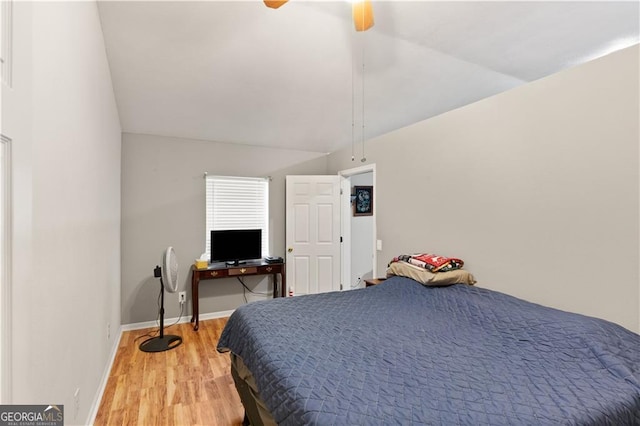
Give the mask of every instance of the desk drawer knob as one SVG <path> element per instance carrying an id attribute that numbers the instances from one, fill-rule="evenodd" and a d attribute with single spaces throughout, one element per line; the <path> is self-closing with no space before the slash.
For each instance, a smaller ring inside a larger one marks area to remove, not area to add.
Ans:
<path id="1" fill-rule="evenodd" d="M 266 270 L 268 272 L 270 272 L 274 269 L 271 267 L 267 267 Z"/>
<path id="2" fill-rule="evenodd" d="M 247 271 L 247 269 L 245 268 L 241 268 L 240 271 L 242 274 L 246 273 Z"/>
<path id="3" fill-rule="evenodd" d="M 210 275 L 213 277 L 217 276 L 218 275 L 218 271 L 211 271 Z"/>

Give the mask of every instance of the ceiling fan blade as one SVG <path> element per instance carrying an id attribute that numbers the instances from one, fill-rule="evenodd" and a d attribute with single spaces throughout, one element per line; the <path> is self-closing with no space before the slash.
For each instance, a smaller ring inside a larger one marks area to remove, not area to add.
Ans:
<path id="1" fill-rule="evenodd" d="M 352 14 L 355 27 L 356 31 L 366 31 L 374 25 L 373 10 L 371 0 L 355 0 L 352 4 Z"/>
<path id="2" fill-rule="evenodd" d="M 289 0 L 263 0 L 265 5 L 270 8 L 276 9 L 285 4 Z"/>

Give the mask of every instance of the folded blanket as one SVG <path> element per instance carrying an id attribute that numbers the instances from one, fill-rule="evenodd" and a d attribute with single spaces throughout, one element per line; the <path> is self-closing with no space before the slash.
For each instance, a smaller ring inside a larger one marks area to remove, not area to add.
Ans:
<path id="1" fill-rule="evenodd" d="M 473 275 L 467 271 L 461 269 L 444 272 L 433 273 L 423 268 L 415 266 L 407 262 L 401 261 L 396 262 L 392 262 L 387 270 L 387 277 L 396 275 L 410 278 L 426 286 L 445 286 L 455 284 L 463 284 L 474 285 L 476 281 Z"/>
<path id="2" fill-rule="evenodd" d="M 420 253 L 422 254 L 405 255 L 401 255 L 394 258 L 390 263 L 401 261 L 403 261 L 428 270 L 433 273 L 438 272 L 445 272 L 460 269 L 465 264 L 462 260 L 457 258 L 453 258 L 427 253 Z"/>

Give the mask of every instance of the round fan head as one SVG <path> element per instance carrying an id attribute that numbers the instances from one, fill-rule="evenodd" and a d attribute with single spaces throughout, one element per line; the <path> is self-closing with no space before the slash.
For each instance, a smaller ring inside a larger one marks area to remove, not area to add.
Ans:
<path id="1" fill-rule="evenodd" d="M 170 293 L 174 293 L 177 291 L 178 283 L 178 266 L 176 256 L 173 247 L 169 246 L 165 251 L 163 255 L 162 278 L 164 287 L 166 291 Z"/>

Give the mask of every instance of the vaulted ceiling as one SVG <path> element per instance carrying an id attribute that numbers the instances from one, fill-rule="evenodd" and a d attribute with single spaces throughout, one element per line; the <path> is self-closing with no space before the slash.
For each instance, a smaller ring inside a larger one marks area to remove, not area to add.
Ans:
<path id="1" fill-rule="evenodd" d="M 638 2 L 544 2 L 374 1 L 375 27 L 365 32 L 354 32 L 349 2 L 292 0 L 277 10 L 267 8 L 261 1 L 235 1 L 202 2 L 132 1 L 106 1 L 98 4 L 123 132 L 128 132 L 325 152 L 331 152 L 363 138 L 367 139 L 451 110 L 640 42 L 639 6 Z"/>

